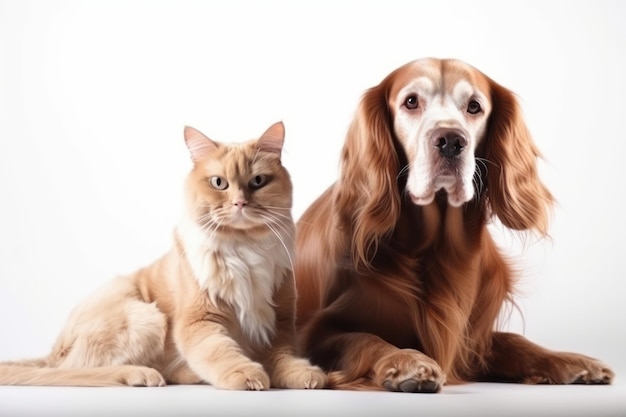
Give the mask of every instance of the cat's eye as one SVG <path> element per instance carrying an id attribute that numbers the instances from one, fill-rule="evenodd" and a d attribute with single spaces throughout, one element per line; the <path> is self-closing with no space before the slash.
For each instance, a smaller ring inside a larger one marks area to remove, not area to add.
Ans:
<path id="1" fill-rule="evenodd" d="M 269 179 L 267 175 L 260 174 L 251 178 L 248 184 L 251 189 L 259 189 L 266 185 L 268 183 Z"/>
<path id="2" fill-rule="evenodd" d="M 210 178 L 210 183 L 212 187 L 218 190 L 224 190 L 229 187 L 228 186 L 228 182 L 223 178 L 218 176 L 214 176 Z"/>

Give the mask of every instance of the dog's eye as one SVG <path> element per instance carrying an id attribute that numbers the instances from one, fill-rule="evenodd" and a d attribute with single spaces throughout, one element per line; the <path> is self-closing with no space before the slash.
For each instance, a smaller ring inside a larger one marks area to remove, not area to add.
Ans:
<path id="1" fill-rule="evenodd" d="M 229 187 L 228 186 L 228 182 L 223 178 L 218 176 L 214 176 L 210 178 L 210 183 L 212 187 L 218 190 L 224 190 Z"/>
<path id="2" fill-rule="evenodd" d="M 416 109 L 418 106 L 418 99 L 417 95 L 410 95 L 405 99 L 405 103 L 404 103 L 407 109 Z"/>
<path id="3" fill-rule="evenodd" d="M 471 114 L 475 114 L 479 113 L 482 109 L 480 105 L 477 101 L 473 100 L 471 101 L 470 101 L 467 108 L 467 112 Z"/>

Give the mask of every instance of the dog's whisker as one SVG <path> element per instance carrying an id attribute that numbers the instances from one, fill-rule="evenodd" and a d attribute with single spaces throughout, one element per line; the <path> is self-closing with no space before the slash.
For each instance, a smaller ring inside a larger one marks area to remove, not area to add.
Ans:
<path id="1" fill-rule="evenodd" d="M 396 177 L 396 180 L 403 176 L 403 175 L 409 171 L 410 167 L 408 164 L 402 168 Z"/>

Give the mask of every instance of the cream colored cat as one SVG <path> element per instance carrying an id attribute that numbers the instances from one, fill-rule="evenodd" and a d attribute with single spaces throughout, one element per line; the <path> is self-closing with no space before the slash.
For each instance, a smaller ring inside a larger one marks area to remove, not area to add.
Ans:
<path id="1" fill-rule="evenodd" d="M 288 173 L 280 162 L 285 130 L 282 123 L 275 123 L 257 140 L 235 145 L 226 145 L 214 142 L 192 127 L 185 128 L 184 135 L 194 166 L 185 183 L 185 210 L 174 234 L 173 249 L 151 265 L 128 276 L 117 278 L 88 298 L 74 310 L 49 356 L 38 360 L 0 364 L 0 384 L 102 386 L 114 385 L 159 386 L 168 383 L 183 384 L 208 383 L 222 389 L 323 388 L 326 380 L 325 374 L 306 360 L 295 356 L 293 253 L 295 229 L 291 215 L 292 187 Z"/>

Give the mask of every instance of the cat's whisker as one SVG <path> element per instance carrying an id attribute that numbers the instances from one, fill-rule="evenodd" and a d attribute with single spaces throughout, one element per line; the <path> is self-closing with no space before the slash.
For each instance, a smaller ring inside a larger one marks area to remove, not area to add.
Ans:
<path id="1" fill-rule="evenodd" d="M 221 217 L 216 220 L 211 219 L 210 221 L 206 222 L 200 226 L 201 230 L 204 232 L 206 232 L 209 238 L 212 239 L 222 225 L 224 219 L 225 218 Z"/>
<path id="2" fill-rule="evenodd" d="M 289 214 L 279 213 L 271 211 L 267 211 L 262 213 L 280 218 L 285 220 L 282 220 L 291 223 L 292 221 L 292 216 Z"/>
<path id="3" fill-rule="evenodd" d="M 273 224 L 279 227 L 286 233 L 289 235 L 292 235 L 294 230 L 288 227 L 291 223 L 291 218 L 285 220 L 281 219 L 275 215 L 273 215 L 270 213 L 261 213 L 260 215 L 262 219 L 269 221 Z"/>
<path id="4" fill-rule="evenodd" d="M 272 218 L 274 222 L 279 222 L 289 224 L 293 224 L 293 219 L 290 213 L 280 213 L 273 210 L 268 210 L 269 206 L 257 206 L 251 208 L 254 214 L 258 216 L 267 216 L 267 218 Z"/>
<path id="5" fill-rule="evenodd" d="M 286 252 L 286 254 L 288 258 L 291 270 L 294 280 L 295 278 L 295 268 L 294 266 L 292 254 L 289 249 L 280 233 L 275 229 L 272 226 L 268 221 L 266 225 L 274 234 L 278 239 L 282 245 Z"/>
<path id="6" fill-rule="evenodd" d="M 257 148 L 253 158 L 251 166 L 255 164 L 260 151 L 260 148 Z"/>
<path id="7" fill-rule="evenodd" d="M 196 220 L 201 227 L 205 227 L 216 223 L 216 216 L 212 214 L 207 214 L 197 218 Z"/>
<path id="8" fill-rule="evenodd" d="M 213 220 L 215 216 L 215 214 L 211 212 L 209 212 L 197 218 L 198 222 L 200 223 L 204 223 L 208 221 L 210 221 L 209 222 Z"/>
<path id="9" fill-rule="evenodd" d="M 292 240 L 293 240 L 294 236 L 289 230 L 285 230 L 284 226 L 280 226 L 275 224 L 274 225 L 268 225 L 266 222 L 266 226 L 269 228 L 270 226 L 274 229 L 272 230 L 275 234 L 277 232 L 281 232 L 281 236 L 283 237 L 287 237 Z"/>
<path id="10" fill-rule="evenodd" d="M 271 206 L 265 205 L 261 208 L 269 209 L 278 210 L 286 210 L 290 211 L 291 209 L 291 207 L 283 207 Z M 262 207 L 258 207 L 260 208 Z"/>
<path id="11" fill-rule="evenodd" d="M 291 223 L 290 219 L 284 220 L 273 214 L 269 212 L 261 212 L 257 214 L 263 221 L 266 226 L 268 221 L 271 224 L 278 227 L 288 235 L 290 236 L 293 234 L 292 229 L 288 227 Z"/>
<path id="12" fill-rule="evenodd" d="M 286 222 L 292 223 L 293 221 L 290 210 L 292 209 L 287 208 L 275 207 L 269 206 L 256 206 L 254 208 L 257 213 L 265 214 L 279 217 L 283 218 Z M 289 210 L 287 213 L 281 213 L 276 210 Z"/>
<path id="13" fill-rule="evenodd" d="M 216 223 L 215 219 L 214 221 L 214 216 L 211 216 L 207 217 L 199 217 L 197 220 L 198 224 L 202 227 L 206 227 Z"/>

